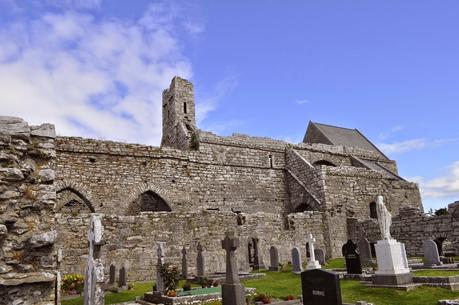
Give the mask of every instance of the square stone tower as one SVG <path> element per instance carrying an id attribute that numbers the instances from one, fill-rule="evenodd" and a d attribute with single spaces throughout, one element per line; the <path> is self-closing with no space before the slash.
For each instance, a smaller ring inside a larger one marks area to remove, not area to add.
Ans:
<path id="1" fill-rule="evenodd" d="M 161 145 L 163 146 L 186 150 L 187 149 L 198 149 L 199 140 L 196 126 L 194 93 L 192 83 L 186 80 L 176 76 L 172 80 L 170 87 L 163 91 L 163 132 Z"/>

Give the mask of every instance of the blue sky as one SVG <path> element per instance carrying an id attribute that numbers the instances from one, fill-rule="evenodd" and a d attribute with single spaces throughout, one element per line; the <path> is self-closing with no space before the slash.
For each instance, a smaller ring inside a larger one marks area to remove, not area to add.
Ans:
<path id="1" fill-rule="evenodd" d="M 199 127 L 223 135 L 235 132 L 272 137 L 293 142 L 301 141 L 309 120 L 358 129 L 398 162 L 400 175 L 421 184 L 425 209 L 438 208 L 459 199 L 459 127 L 457 123 L 459 104 L 459 1 L 388 1 L 172 1 L 36 0 L 22 1 L 0 0 L 0 98 L 3 114 L 20 116 L 33 123 L 54 122 L 60 134 L 109 139 L 158 145 L 161 134 L 160 95 L 174 74 L 191 79 L 195 86 Z"/>

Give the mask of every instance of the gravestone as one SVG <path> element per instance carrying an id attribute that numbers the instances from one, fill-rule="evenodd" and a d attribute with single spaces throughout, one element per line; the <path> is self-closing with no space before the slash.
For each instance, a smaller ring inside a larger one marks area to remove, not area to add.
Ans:
<path id="1" fill-rule="evenodd" d="M 424 266 L 427 267 L 431 267 L 436 265 L 440 265 L 442 264 L 440 258 L 437 245 L 433 240 L 427 240 L 423 242 L 424 258 Z"/>
<path id="2" fill-rule="evenodd" d="M 273 246 L 271 246 L 270 251 L 270 265 L 269 270 L 272 271 L 279 271 L 279 257 L 277 248 Z"/>
<path id="3" fill-rule="evenodd" d="M 359 255 L 356 250 L 357 250 L 357 245 L 350 240 L 348 240 L 348 242 L 342 247 L 342 251 L 344 255 L 346 263 L 346 269 L 348 274 L 361 274 L 362 272 L 362 268 Z"/>
<path id="4" fill-rule="evenodd" d="M 84 305 L 104 305 L 104 292 L 103 288 L 104 280 L 104 268 L 101 259 L 101 251 L 103 228 L 101 221 L 101 215 L 97 214 L 91 214 L 88 234 L 89 250 L 85 275 L 84 286 Z"/>
<path id="5" fill-rule="evenodd" d="M 124 266 L 120 268 L 119 273 L 118 287 L 123 288 L 123 289 L 127 288 L 127 278 L 126 269 Z"/>
<path id="6" fill-rule="evenodd" d="M 204 260 L 203 252 L 203 248 L 201 244 L 199 243 L 198 242 L 197 251 L 197 275 L 198 279 L 202 279 L 205 275 Z"/>
<path id="7" fill-rule="evenodd" d="M 292 260 L 292 272 L 298 274 L 302 272 L 302 266 L 301 253 L 299 248 L 298 247 L 294 247 L 291 252 Z"/>
<path id="8" fill-rule="evenodd" d="M 253 265 L 253 270 L 258 270 L 263 269 L 265 268 L 261 254 L 259 248 L 259 240 L 258 238 L 254 238 L 252 239 L 253 243 L 254 258 Z"/>
<path id="9" fill-rule="evenodd" d="M 372 264 L 372 255 L 371 246 L 367 238 L 361 237 L 358 242 L 358 248 L 361 262 L 362 266 L 366 267 L 370 267 Z"/>
<path id="10" fill-rule="evenodd" d="M 111 263 L 109 270 L 109 284 L 113 285 L 114 283 L 115 285 L 116 277 L 116 267 L 112 264 Z"/>
<path id="11" fill-rule="evenodd" d="M 239 239 L 235 237 L 234 231 L 228 231 L 225 233 L 225 237 L 222 241 L 222 248 L 226 250 L 226 279 L 221 288 L 222 294 L 222 305 L 245 305 L 245 288 L 240 282 L 235 254 L 235 250 L 239 247 Z"/>
<path id="12" fill-rule="evenodd" d="M 157 242 L 157 254 L 156 275 L 156 293 L 162 295 L 164 292 L 165 287 L 164 286 L 164 281 L 160 271 L 165 262 L 164 255 L 164 246 L 165 242 Z"/>
<path id="13" fill-rule="evenodd" d="M 342 305 L 340 285 L 339 275 L 337 274 L 319 269 L 314 269 L 312 270 L 308 270 L 301 273 L 301 279 L 303 303 L 309 305 Z"/>
<path id="14" fill-rule="evenodd" d="M 308 270 L 321 268 L 321 266 L 320 264 L 315 258 L 314 244 L 316 240 L 311 233 L 307 237 L 306 241 L 308 246 L 310 255 L 307 263 L 307 267 L 306 267 Z"/>
<path id="15" fill-rule="evenodd" d="M 183 279 L 187 279 L 188 275 L 188 269 L 187 260 L 187 256 L 186 258 L 187 251 L 185 247 L 183 247 L 182 250 L 182 270 L 181 275 Z"/>
<path id="16" fill-rule="evenodd" d="M 314 249 L 314 254 L 316 258 L 320 265 L 325 265 L 326 263 L 325 255 L 325 251 L 321 249 Z"/>

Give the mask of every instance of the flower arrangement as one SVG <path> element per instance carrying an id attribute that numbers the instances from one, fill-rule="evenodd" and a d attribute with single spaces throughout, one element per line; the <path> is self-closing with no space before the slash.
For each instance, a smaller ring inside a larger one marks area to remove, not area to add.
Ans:
<path id="1" fill-rule="evenodd" d="M 61 287 L 63 292 L 70 295 L 79 294 L 83 293 L 84 287 L 84 278 L 82 275 L 78 274 L 68 274 L 63 277 L 62 281 L 62 285 Z"/>

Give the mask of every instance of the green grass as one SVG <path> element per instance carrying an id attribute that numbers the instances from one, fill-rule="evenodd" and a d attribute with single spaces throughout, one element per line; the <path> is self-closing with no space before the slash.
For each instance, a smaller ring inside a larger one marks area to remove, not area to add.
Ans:
<path id="1" fill-rule="evenodd" d="M 437 276 L 441 277 L 450 276 L 454 276 L 459 275 L 459 270 L 416 270 L 418 271 L 414 271 L 413 274 L 415 276 Z"/>
<path id="2" fill-rule="evenodd" d="M 327 263 L 322 267 L 325 269 L 335 269 L 346 268 L 345 265 L 345 259 L 343 258 L 335 258 L 327 261 Z"/>
<path id="3" fill-rule="evenodd" d="M 420 287 L 412 291 L 406 292 L 399 290 L 383 288 L 373 288 L 362 285 L 359 281 L 347 280 L 340 281 L 342 293 L 343 302 L 352 303 L 362 300 L 373 303 L 377 305 L 430 305 L 437 304 L 438 299 L 451 299 L 459 297 L 459 292 L 453 292 L 443 288 L 424 287 Z M 262 293 L 267 294 L 275 298 L 282 299 L 289 295 L 297 296 L 301 294 L 301 283 L 300 276 L 289 271 L 275 272 L 266 271 L 266 277 L 259 279 L 246 280 L 243 284 L 247 287 L 252 287 L 257 289 L 257 293 Z"/>

